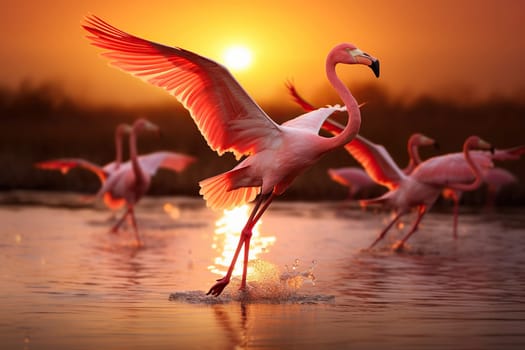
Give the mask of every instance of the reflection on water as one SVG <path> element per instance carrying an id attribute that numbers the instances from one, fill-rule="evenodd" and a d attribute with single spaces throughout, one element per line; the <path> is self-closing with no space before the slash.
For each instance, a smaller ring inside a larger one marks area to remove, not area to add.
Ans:
<path id="1" fill-rule="evenodd" d="M 222 216 L 216 221 L 212 247 L 217 252 L 218 256 L 214 258 L 214 263 L 208 267 L 210 271 L 221 276 L 225 275 L 230 265 L 238 245 L 241 233 L 249 217 L 251 210 L 250 205 L 244 205 L 228 210 L 223 210 Z M 275 243 L 275 236 L 260 233 L 260 228 L 263 220 L 259 220 L 252 229 L 252 234 L 248 260 L 252 261 L 258 258 L 261 253 L 267 252 L 269 247 Z M 235 266 L 232 276 L 241 276 L 243 271 L 242 258 Z M 253 274 L 253 269 L 250 263 L 247 270 L 248 277 Z"/>
<path id="2" fill-rule="evenodd" d="M 71 209 L 61 206 L 0 206 L 0 277 L 3 283 L 0 298 L 0 339 L 5 349 L 79 348 L 174 349 L 321 348 L 325 349 L 358 348 L 419 349 L 423 347 L 468 349 L 525 348 L 525 210 L 508 208 L 487 213 L 464 209 L 460 221 L 459 239 L 453 240 L 450 213 L 431 212 L 410 241 L 410 247 L 403 253 L 392 253 L 387 246 L 403 235 L 403 226 L 393 231 L 378 250 L 362 251 L 374 239 L 388 215 L 344 207 L 339 203 L 277 203 L 266 213 L 263 229 L 278 238 L 271 250 L 258 255 L 266 278 L 257 277 L 249 284 L 256 292 L 268 288 L 265 296 L 247 300 L 238 295 L 234 283 L 222 300 L 202 295 L 217 277 L 207 269 L 217 254 L 212 247 L 215 225 L 221 214 L 208 210 L 200 199 L 176 198 L 145 199 L 137 217 L 147 246 L 138 250 L 133 244 L 132 232 L 110 235 L 107 211 L 81 207 Z M 267 301 L 285 287 L 288 293 Z M 301 283 L 282 283 L 289 280 L 301 276 Z M 315 284 L 310 283 L 309 273 L 315 277 Z"/>

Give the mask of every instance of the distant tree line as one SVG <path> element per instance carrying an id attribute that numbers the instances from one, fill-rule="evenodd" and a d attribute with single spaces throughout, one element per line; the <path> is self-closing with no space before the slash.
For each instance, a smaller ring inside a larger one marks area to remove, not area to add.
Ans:
<path id="1" fill-rule="evenodd" d="M 198 181 L 231 168 L 236 162 L 231 155 L 219 156 L 209 148 L 188 113 L 177 101 L 140 107 L 100 106 L 88 105 L 69 96 L 57 83 L 38 84 L 25 83 L 15 90 L 0 87 L 0 117 L 1 121 L 0 156 L 0 191 L 19 189 L 69 191 L 95 193 L 98 188 L 97 177 L 85 171 L 75 170 L 66 176 L 57 173 L 35 169 L 32 164 L 41 160 L 64 157 L 81 157 L 99 164 L 106 164 L 114 159 L 113 133 L 116 125 L 123 122 L 130 123 L 138 117 L 146 117 L 161 127 L 163 134 L 162 139 L 146 135 L 139 139 L 139 152 L 146 153 L 161 149 L 178 151 L 194 155 L 200 160 L 182 174 L 162 172 L 155 178 L 150 193 L 154 195 L 198 195 Z M 463 103 L 424 95 L 406 101 L 393 97 L 389 92 L 374 85 L 363 85 L 354 88 L 354 96 L 367 103 L 362 109 L 362 124 L 360 133 L 374 142 L 383 144 L 402 167 L 407 163 L 406 141 L 412 132 L 421 132 L 437 140 L 442 147 L 439 151 L 428 149 L 421 150 L 424 158 L 443 153 L 460 151 L 464 138 L 475 133 L 500 148 L 513 146 L 525 143 L 523 136 L 525 121 L 525 100 L 496 97 L 477 102 Z M 340 167 L 358 164 L 342 149 L 325 156 L 322 161 L 298 178 L 283 199 L 320 200 L 344 199 L 347 190 L 327 178 L 326 170 L 330 167 Z M 520 161 L 498 164 L 514 173 L 520 180 L 520 185 L 504 194 L 498 199 L 502 204 L 525 205 L 525 159 Z M 278 123 L 302 113 L 301 109 L 288 99 L 277 104 L 262 106 Z M 327 87 L 311 98 L 312 103 L 321 105 L 341 103 Z M 484 198 L 483 191 L 465 195 L 463 201 L 468 204 L 480 204 Z M 342 114 L 335 117 L 345 124 L 346 116 Z"/>

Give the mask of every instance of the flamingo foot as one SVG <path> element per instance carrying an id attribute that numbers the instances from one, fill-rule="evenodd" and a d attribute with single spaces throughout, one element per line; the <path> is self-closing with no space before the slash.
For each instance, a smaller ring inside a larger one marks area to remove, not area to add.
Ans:
<path id="1" fill-rule="evenodd" d="M 217 280 L 217 283 L 212 286 L 206 295 L 211 295 L 217 297 L 221 294 L 225 287 L 229 284 L 230 280 L 231 279 L 227 276 Z"/>
<path id="2" fill-rule="evenodd" d="M 406 249 L 405 245 L 403 241 L 397 241 L 397 242 L 393 244 L 392 249 L 393 251 L 397 252 L 401 252 Z"/>

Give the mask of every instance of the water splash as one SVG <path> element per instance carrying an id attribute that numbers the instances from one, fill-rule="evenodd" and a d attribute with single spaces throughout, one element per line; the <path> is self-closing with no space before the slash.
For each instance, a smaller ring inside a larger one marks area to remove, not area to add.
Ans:
<path id="1" fill-rule="evenodd" d="M 315 277 L 313 270 L 316 264 L 315 259 L 307 269 L 301 271 L 299 267 L 299 259 L 295 260 L 291 268 L 285 265 L 285 271 L 281 272 L 276 266 L 263 260 L 258 259 L 251 262 L 253 270 L 252 275 L 252 279 L 248 281 L 246 290 L 240 292 L 239 288 L 241 282 L 239 278 L 233 278 L 228 286 L 219 297 L 212 297 L 208 296 L 202 291 L 189 291 L 172 293 L 169 297 L 169 300 L 189 303 L 194 304 L 218 304 L 234 302 L 251 303 L 299 304 L 312 304 L 329 303 L 334 301 L 335 297 L 331 295 L 321 295 L 303 294 L 299 293 L 305 281 L 309 281 L 313 285 L 315 285 Z"/>
<path id="2" fill-rule="evenodd" d="M 299 265 L 300 259 L 295 259 L 291 269 L 285 264 L 286 271 L 281 274 L 280 277 L 281 281 L 285 282 L 290 286 L 296 289 L 300 288 L 305 280 L 310 281 L 312 285 L 315 285 L 316 278 L 313 272 L 314 268 L 317 263 L 317 260 L 312 260 L 310 267 L 303 271 L 299 271 Z"/>

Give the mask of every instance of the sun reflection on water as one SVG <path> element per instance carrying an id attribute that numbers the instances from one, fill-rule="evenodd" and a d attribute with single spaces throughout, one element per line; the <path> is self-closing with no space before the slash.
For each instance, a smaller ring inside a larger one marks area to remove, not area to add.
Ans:
<path id="1" fill-rule="evenodd" d="M 250 214 L 250 208 L 247 204 L 233 209 L 223 211 L 223 216 L 216 221 L 216 227 L 212 247 L 219 255 L 214 260 L 214 264 L 207 267 L 210 271 L 219 275 L 224 275 L 228 268 L 238 244 L 240 234 Z M 262 222 L 260 219 L 252 231 L 252 236 L 250 244 L 249 261 L 257 259 L 260 254 L 268 251 L 268 248 L 274 244 L 276 240 L 276 236 L 262 236 L 259 229 Z M 238 276 L 242 274 L 242 261 L 238 261 L 233 272 L 233 276 Z M 248 265 L 248 277 L 253 273 L 253 268 Z"/>

